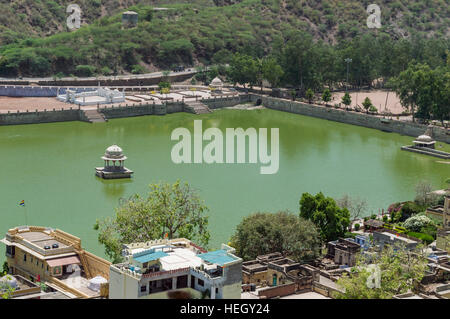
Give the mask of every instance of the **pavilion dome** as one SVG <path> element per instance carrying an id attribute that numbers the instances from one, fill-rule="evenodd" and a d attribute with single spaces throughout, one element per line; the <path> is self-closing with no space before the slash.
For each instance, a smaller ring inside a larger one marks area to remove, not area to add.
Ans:
<path id="1" fill-rule="evenodd" d="M 220 78 L 216 77 L 211 81 L 210 85 L 214 87 L 222 87 L 223 85 L 222 79 L 221 81 Z"/>
<path id="2" fill-rule="evenodd" d="M 426 135 L 420 135 L 416 140 L 416 141 L 421 142 L 432 142 L 433 140 L 430 136 Z"/>
<path id="3" fill-rule="evenodd" d="M 116 145 L 112 145 L 106 149 L 105 154 L 103 158 L 106 159 L 113 159 L 111 160 L 118 159 L 126 159 L 126 158 L 123 154 L 123 149 Z"/>

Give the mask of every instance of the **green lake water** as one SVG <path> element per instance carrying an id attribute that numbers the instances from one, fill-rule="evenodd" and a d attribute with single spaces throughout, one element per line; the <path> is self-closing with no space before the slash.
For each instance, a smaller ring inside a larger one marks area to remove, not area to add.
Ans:
<path id="1" fill-rule="evenodd" d="M 443 187 L 446 179 L 450 176 L 450 165 L 439 163 L 439 159 L 399 150 L 401 146 L 411 144 L 411 137 L 266 109 L 254 110 L 222 110 L 200 116 L 183 113 L 111 120 L 106 123 L 91 124 L 80 122 L 71 122 L 0 127 L 1 172 L 0 177 L 0 231 L 2 235 L 10 228 L 25 224 L 25 210 L 28 217 L 28 224 L 58 228 L 81 238 L 83 246 L 94 253 L 104 257 L 103 248 L 97 242 L 97 233 L 92 229 L 96 219 L 113 215 L 119 199 L 137 193 L 144 194 L 148 193 L 148 184 L 161 181 L 173 182 L 178 179 L 188 182 L 197 189 L 209 208 L 211 239 L 210 247 L 214 248 L 227 241 L 242 217 L 257 211 L 275 211 L 285 209 L 298 212 L 298 202 L 303 192 L 317 193 L 321 191 L 335 199 L 345 194 L 366 199 L 370 207 L 369 214 L 396 202 L 413 199 L 415 192 L 414 187 L 419 180 L 426 179 L 436 188 Z M 195 119 L 203 119 L 203 128 L 220 127 L 224 133 L 226 128 L 280 128 L 280 164 L 278 174 L 262 176 L 259 172 L 260 164 L 174 164 L 171 159 L 171 149 L 175 143 L 170 140 L 171 131 L 178 127 L 188 127 L 192 132 Z M 102 181 L 94 176 L 94 167 L 103 165 L 102 156 L 106 148 L 115 143 L 122 147 L 127 157 L 126 166 L 136 172 L 131 180 Z M 21 199 L 25 200 L 26 208 L 18 206 Z M 0 261 L 4 259 L 4 247 L 1 247 Z"/>

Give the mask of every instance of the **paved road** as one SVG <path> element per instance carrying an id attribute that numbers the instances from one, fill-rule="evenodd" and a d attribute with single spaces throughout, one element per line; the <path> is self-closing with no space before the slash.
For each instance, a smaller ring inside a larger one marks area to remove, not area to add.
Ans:
<path id="1" fill-rule="evenodd" d="M 88 77 L 75 77 L 77 78 L 69 77 L 65 77 L 58 80 L 63 80 L 70 81 L 75 79 L 80 81 L 87 80 L 107 80 L 130 79 L 139 79 L 156 78 L 164 76 L 163 72 L 154 72 L 152 73 L 143 74 L 135 75 L 126 75 L 110 76 Z M 20 79 L 18 78 L 1 78 L 0 76 L 0 80 L 9 81 L 27 81 L 31 82 L 48 81 L 54 81 L 54 77 L 30 78 L 25 77 Z M 194 68 L 189 68 L 184 71 L 180 72 L 175 72 L 171 71 L 168 75 L 169 76 L 196 74 L 197 70 Z"/>

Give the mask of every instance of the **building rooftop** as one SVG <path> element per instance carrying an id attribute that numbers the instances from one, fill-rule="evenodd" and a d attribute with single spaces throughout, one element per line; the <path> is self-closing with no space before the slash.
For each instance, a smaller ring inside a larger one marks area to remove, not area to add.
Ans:
<path id="1" fill-rule="evenodd" d="M 418 241 L 419 240 L 414 240 L 400 236 L 398 236 L 394 234 L 387 232 L 380 232 L 380 234 L 390 237 L 391 240 L 400 240 L 405 242 L 406 243 L 417 243 Z"/>
<path id="2" fill-rule="evenodd" d="M 28 253 L 40 258 L 45 259 L 71 255 L 75 252 L 74 247 L 78 247 L 81 242 L 78 238 L 67 234 L 59 230 L 54 230 L 49 228 L 29 226 L 27 226 L 11 229 L 6 233 L 6 237 L 1 240 L 1 242 L 8 246 L 16 246 Z M 66 237 L 67 241 L 61 239 Z"/>
<path id="3" fill-rule="evenodd" d="M 135 260 L 141 263 L 144 263 L 156 260 L 166 256 L 170 256 L 166 253 L 161 251 L 156 252 L 150 251 L 143 251 L 145 252 L 138 253 L 133 255 L 133 260 Z"/>
<path id="4" fill-rule="evenodd" d="M 221 250 L 214 251 L 197 255 L 203 260 L 213 264 L 217 264 L 221 266 L 234 261 L 238 259 L 237 258 L 231 255 L 225 250 L 221 249 Z"/>
<path id="5" fill-rule="evenodd" d="M 159 264 L 159 271 L 170 271 L 179 269 L 203 267 L 205 269 L 216 269 L 218 266 L 223 267 L 231 263 L 241 260 L 241 259 L 233 255 L 234 249 L 223 244 L 221 249 L 216 251 L 208 252 L 186 239 L 174 239 L 172 240 L 162 240 L 144 243 L 135 243 L 124 246 L 123 254 L 128 262 L 116 265 L 120 268 L 128 269 L 133 271 L 137 269 L 145 273 L 145 269 L 141 270 L 137 267 L 148 262 L 157 260 Z M 136 266 L 136 262 L 140 264 Z"/>

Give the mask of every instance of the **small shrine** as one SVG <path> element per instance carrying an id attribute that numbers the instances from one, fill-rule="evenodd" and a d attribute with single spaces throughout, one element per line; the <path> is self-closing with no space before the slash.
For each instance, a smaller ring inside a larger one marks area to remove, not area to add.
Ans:
<path id="1" fill-rule="evenodd" d="M 124 166 L 124 161 L 128 158 L 123 154 L 123 150 L 117 145 L 112 145 L 106 149 L 104 156 L 100 157 L 104 160 L 104 167 L 99 167 L 95 168 L 96 172 L 96 176 L 105 179 L 112 179 L 131 178 L 131 174 L 135 173 Z"/>
<path id="2" fill-rule="evenodd" d="M 210 84 L 210 88 L 219 93 L 222 92 L 223 88 L 223 82 L 217 77 L 215 78 L 214 78 Z"/>

